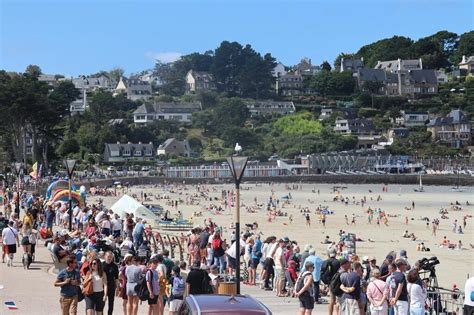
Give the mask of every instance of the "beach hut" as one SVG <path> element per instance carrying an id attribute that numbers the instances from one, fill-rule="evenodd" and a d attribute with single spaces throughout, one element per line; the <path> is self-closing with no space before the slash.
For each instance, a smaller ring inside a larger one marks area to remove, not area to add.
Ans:
<path id="1" fill-rule="evenodd" d="M 139 218 L 145 219 L 152 227 L 156 227 L 158 218 L 155 214 L 139 202 L 133 198 L 127 195 L 125 195 L 117 201 L 111 208 L 113 212 L 119 214 L 123 218 L 125 217 L 125 213 L 130 213 L 134 215 L 134 217 Z"/>

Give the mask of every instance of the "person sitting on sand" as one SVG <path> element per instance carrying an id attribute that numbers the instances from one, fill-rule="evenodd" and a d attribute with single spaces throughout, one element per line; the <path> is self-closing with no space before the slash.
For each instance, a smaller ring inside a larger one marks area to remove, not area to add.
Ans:
<path id="1" fill-rule="evenodd" d="M 411 241 L 416 241 L 417 239 L 417 238 L 414 233 L 411 233 L 410 235 Z"/>
<path id="2" fill-rule="evenodd" d="M 441 247 L 449 247 L 450 243 L 446 236 L 444 236 L 442 242 L 440 243 Z"/>
<path id="3" fill-rule="evenodd" d="M 405 238 L 409 238 L 410 237 L 410 233 L 409 235 L 408 230 L 406 230 L 403 235 L 402 237 Z"/>
<path id="4" fill-rule="evenodd" d="M 462 250 L 463 249 L 463 245 L 461 241 L 462 240 L 459 240 L 457 246 L 457 248 L 455 249 Z"/>

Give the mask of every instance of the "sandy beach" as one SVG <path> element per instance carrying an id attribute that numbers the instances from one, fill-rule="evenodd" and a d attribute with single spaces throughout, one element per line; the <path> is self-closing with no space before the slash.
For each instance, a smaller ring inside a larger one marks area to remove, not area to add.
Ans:
<path id="1" fill-rule="evenodd" d="M 326 246 L 322 242 L 326 236 L 335 241 L 339 240 L 338 234 L 341 229 L 347 232 L 354 233 L 363 241 L 357 243 L 357 253 L 358 257 L 375 256 L 379 265 L 390 250 L 398 252 L 403 249 L 407 251 L 410 264 L 421 258 L 437 256 L 441 263 L 435 267 L 439 285 L 446 288 L 451 288 L 453 284 L 462 287 L 466 278 L 474 273 L 474 251 L 469 244 L 474 244 L 474 220 L 469 217 L 463 234 L 454 233 L 451 228 L 455 218 L 462 225 L 464 216 L 474 214 L 474 187 L 463 187 L 462 192 L 455 192 L 444 186 L 428 186 L 423 193 L 413 192 L 416 186 L 402 185 L 387 185 L 385 193 L 382 185 L 335 185 L 345 187 L 334 193 L 332 184 L 314 184 L 244 183 L 241 187 L 241 225 L 257 222 L 264 237 L 274 235 L 279 237 L 287 236 L 292 240 L 296 240 L 302 248 L 305 244 L 312 244 L 322 258 L 326 258 Z M 232 190 L 234 185 L 200 185 L 200 190 L 205 192 L 206 198 L 199 193 L 196 185 L 170 185 L 166 186 L 134 186 L 117 190 L 118 196 L 89 196 L 88 203 L 96 203 L 100 197 L 108 208 L 125 193 L 141 201 L 142 192 L 147 194 L 149 200 L 144 204 L 158 204 L 170 212 L 173 218 L 180 210 L 186 219 L 192 219 L 194 225 L 203 225 L 204 220 L 210 218 L 226 230 L 228 239 L 231 232 L 230 226 L 234 219 L 235 208 L 225 207 L 221 196 L 223 190 Z M 388 226 L 376 224 L 375 219 L 369 225 L 367 211 L 368 207 L 385 211 L 388 216 Z M 279 199 L 278 209 L 288 216 L 277 216 L 269 223 L 266 207 L 268 199 L 272 194 L 274 199 Z M 319 221 L 315 211 L 319 205 L 328 208 L 335 213 L 326 216 L 326 228 Z M 462 242 L 464 249 L 439 248 L 444 235 L 452 243 Z M 441 220 L 436 236 L 432 236 L 431 224 L 427 227 L 424 217 L 430 218 L 430 222 L 437 217 Z M 305 218 L 301 211 L 307 207 L 311 212 L 311 226 L 307 226 Z M 421 241 L 427 246 L 431 252 L 420 252 L 415 249 Z M 208 210 L 210 204 L 224 208 L 219 214 Z M 167 204 L 167 200 L 181 200 L 177 209 Z M 407 231 L 416 235 L 416 241 L 401 236 Z M 448 209 L 448 219 L 441 219 L 440 208 Z M 349 202 L 333 201 L 336 195 L 349 198 Z M 452 204 L 459 201 L 461 210 L 452 210 Z M 194 212 L 202 212 L 202 217 L 193 217 Z M 290 194 L 292 198 L 286 203 L 284 197 Z M 362 206 L 360 202 L 365 196 L 367 202 Z M 254 209 L 255 213 L 247 212 L 247 207 Z M 355 224 L 350 223 L 355 214 Z M 413 201 L 416 207 L 411 210 Z M 349 224 L 345 223 L 347 214 Z M 255 200 L 263 206 L 257 206 Z M 290 214 L 294 219 L 290 223 Z M 190 204 L 192 198 L 195 204 Z"/>

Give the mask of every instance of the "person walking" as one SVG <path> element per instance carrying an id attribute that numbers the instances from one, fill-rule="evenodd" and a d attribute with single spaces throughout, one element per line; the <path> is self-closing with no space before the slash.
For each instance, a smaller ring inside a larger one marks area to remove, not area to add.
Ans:
<path id="1" fill-rule="evenodd" d="M 135 290 L 135 288 L 138 283 L 143 272 L 142 268 L 138 265 L 138 261 L 136 257 L 133 257 L 130 263 L 125 270 L 125 275 L 127 280 L 126 289 L 126 294 L 128 299 L 127 304 L 127 315 L 136 315 L 138 311 L 139 298 Z"/>
<path id="2" fill-rule="evenodd" d="M 118 279 L 119 275 L 119 271 L 118 266 L 114 263 L 113 258 L 113 254 L 111 251 L 107 251 L 104 256 L 103 271 L 105 273 L 107 281 L 107 290 L 108 308 L 107 315 L 113 315 L 114 303 L 115 295 L 119 296 L 118 295 L 119 287 L 119 281 Z"/>
<path id="3" fill-rule="evenodd" d="M 89 271 L 84 280 L 84 284 L 88 281 L 92 281 L 92 294 L 85 296 L 86 308 L 86 315 L 102 315 L 104 306 L 107 299 L 108 292 L 107 283 L 107 279 L 102 266 L 100 259 L 96 258 L 91 262 Z"/>
<path id="4" fill-rule="evenodd" d="M 328 250 L 328 254 L 329 258 L 322 263 L 321 270 L 321 281 L 325 284 L 329 286 L 333 277 L 339 271 L 340 267 L 340 262 L 336 258 L 336 249 Z M 328 290 L 329 297 L 328 306 L 328 314 L 332 315 L 336 301 L 336 299 L 331 292 L 331 290 Z"/>
<path id="5" fill-rule="evenodd" d="M 174 266 L 172 269 L 172 276 L 170 280 L 170 285 L 169 300 L 170 298 L 169 313 L 171 315 L 176 315 L 183 301 L 185 290 L 186 285 L 184 280 L 181 275 L 181 271 L 179 266 Z"/>
<path id="6" fill-rule="evenodd" d="M 295 289 L 295 296 L 299 298 L 300 304 L 299 315 L 310 315 L 314 308 L 314 304 L 315 300 L 313 297 L 313 285 L 314 281 L 313 277 L 314 265 L 311 261 L 306 261 L 303 268 L 307 271 L 302 271 L 299 277 L 296 282 Z"/>
<path id="7" fill-rule="evenodd" d="M 195 294 L 195 295 L 200 294 L 209 294 L 211 286 L 211 279 L 206 271 L 200 269 L 200 260 L 195 260 L 188 275 L 186 279 L 186 295 Z"/>
<path id="8" fill-rule="evenodd" d="M 367 291 L 367 297 L 370 303 L 370 315 L 386 315 L 388 307 L 387 304 L 387 286 L 385 282 L 380 279 L 380 270 L 376 268 L 371 270 L 372 281 L 368 284 Z"/>
<path id="9" fill-rule="evenodd" d="M 79 294 L 80 275 L 77 269 L 77 261 L 75 255 L 70 255 L 66 261 L 66 268 L 60 271 L 58 275 L 54 284 L 55 287 L 60 287 L 60 299 L 61 315 L 77 315 L 78 292 Z"/>
<path id="10" fill-rule="evenodd" d="M 18 235 L 18 231 L 14 228 L 14 223 L 13 221 L 9 221 L 8 226 L 3 229 L 2 233 L 3 251 L 8 255 L 7 258 L 7 266 L 12 267 L 13 265 L 14 254 L 16 253 L 17 247 L 21 245 L 20 244 Z"/>
<path id="11" fill-rule="evenodd" d="M 409 308 L 410 315 L 425 315 L 425 309 L 424 309 L 427 296 L 426 289 L 419 283 L 422 283 L 419 274 L 417 270 L 413 269 L 408 273 L 407 278 L 408 283 L 407 287 L 409 298 L 410 303 Z"/>

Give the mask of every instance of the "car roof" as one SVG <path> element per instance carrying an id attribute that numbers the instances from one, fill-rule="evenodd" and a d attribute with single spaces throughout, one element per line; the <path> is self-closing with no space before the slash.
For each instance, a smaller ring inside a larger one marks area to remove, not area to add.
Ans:
<path id="1" fill-rule="evenodd" d="M 198 314 L 222 314 L 223 312 L 233 314 L 257 315 L 260 314 L 271 314 L 267 307 L 249 295 L 238 295 L 234 296 L 228 295 L 210 295 L 191 295 L 187 300 L 191 307 L 195 308 Z"/>

